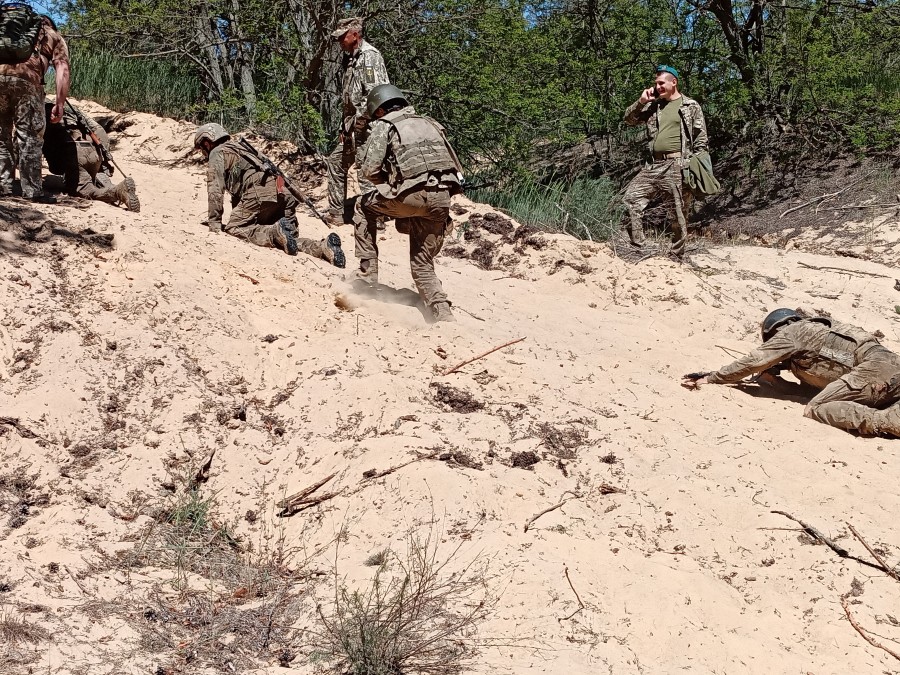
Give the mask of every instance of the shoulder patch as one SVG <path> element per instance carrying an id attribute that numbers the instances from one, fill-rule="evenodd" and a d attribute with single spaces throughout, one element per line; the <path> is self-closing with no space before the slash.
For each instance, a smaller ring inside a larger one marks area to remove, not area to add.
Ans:
<path id="1" fill-rule="evenodd" d="M 365 80 L 367 84 L 374 84 L 376 80 L 375 77 L 375 71 L 374 67 L 370 66 L 365 66 Z"/>

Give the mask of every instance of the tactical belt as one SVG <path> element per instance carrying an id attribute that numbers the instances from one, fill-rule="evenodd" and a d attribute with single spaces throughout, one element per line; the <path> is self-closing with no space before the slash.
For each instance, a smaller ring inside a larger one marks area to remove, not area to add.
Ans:
<path id="1" fill-rule="evenodd" d="M 682 157 L 682 153 L 679 151 L 675 151 L 677 152 L 659 153 L 654 152 L 653 157 L 655 161 L 663 161 L 673 159 L 677 159 Z"/>

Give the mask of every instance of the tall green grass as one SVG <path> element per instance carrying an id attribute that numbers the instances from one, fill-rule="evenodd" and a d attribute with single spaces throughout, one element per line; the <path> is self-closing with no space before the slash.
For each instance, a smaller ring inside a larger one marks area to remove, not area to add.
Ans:
<path id="1" fill-rule="evenodd" d="M 475 201 L 487 203 L 508 213 L 520 223 L 544 230 L 565 232 L 581 239 L 604 241 L 610 238 L 618 229 L 625 211 L 615 184 L 606 177 L 595 178 L 579 178 L 570 182 L 556 181 L 545 184 L 529 181 L 513 186 L 498 188 L 481 188 L 467 191 L 467 195 Z"/>
<path id="2" fill-rule="evenodd" d="M 200 85 L 195 76 L 169 61 L 134 58 L 128 59 L 102 50 L 92 49 L 73 43 L 71 51 L 71 95 L 76 98 L 84 98 L 99 101 L 111 109 L 150 112 L 164 116 L 191 119 L 195 117 L 198 107 L 202 100 Z M 50 92 L 54 91 L 54 84 L 51 80 L 47 85 Z"/>

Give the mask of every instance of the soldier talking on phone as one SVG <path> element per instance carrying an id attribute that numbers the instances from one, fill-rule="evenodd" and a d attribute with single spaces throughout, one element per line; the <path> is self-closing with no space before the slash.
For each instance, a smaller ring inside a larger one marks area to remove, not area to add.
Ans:
<path id="1" fill-rule="evenodd" d="M 624 201 L 629 213 L 628 232 L 632 245 L 639 248 L 644 242 L 642 218 L 644 211 L 653 198 L 662 197 L 669 203 L 673 232 L 672 254 L 680 257 L 684 254 L 687 232 L 687 215 L 692 195 L 685 188 L 681 170 L 688 166 L 691 156 L 708 150 L 708 137 L 703 113 L 698 102 L 679 92 L 679 72 L 670 66 L 661 65 L 657 68 L 654 86 L 645 89 L 637 101 L 626 110 L 624 120 L 629 126 L 646 125 L 649 148 L 648 161 L 625 190 Z"/>

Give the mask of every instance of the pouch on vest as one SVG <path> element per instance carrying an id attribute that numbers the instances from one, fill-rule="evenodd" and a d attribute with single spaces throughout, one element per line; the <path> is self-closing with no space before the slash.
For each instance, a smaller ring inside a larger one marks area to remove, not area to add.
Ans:
<path id="1" fill-rule="evenodd" d="M 35 12 L 29 5 L 22 3 L 10 3 L 0 5 L 0 64 L 16 64 L 26 62 L 35 52 L 43 21 L 43 17 Z"/>
<path id="2" fill-rule="evenodd" d="M 869 342 L 877 342 L 873 335 L 849 325 L 841 325 L 839 329 L 832 329 L 826 336 L 822 347 L 819 353 L 824 358 L 850 368 L 856 366 L 856 352 L 858 347 Z"/>

